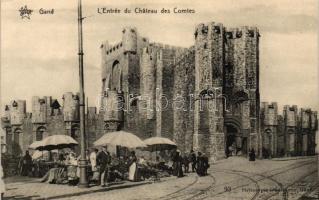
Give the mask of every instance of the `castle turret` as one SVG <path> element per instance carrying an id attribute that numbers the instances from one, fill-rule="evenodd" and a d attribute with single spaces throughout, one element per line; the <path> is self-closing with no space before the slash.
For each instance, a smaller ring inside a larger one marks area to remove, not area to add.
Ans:
<path id="1" fill-rule="evenodd" d="M 224 157 L 225 156 L 224 141 L 225 136 L 223 130 L 224 125 L 223 110 L 223 99 L 218 97 L 220 97 L 222 93 L 223 83 L 224 49 L 224 26 L 213 22 L 208 24 L 201 24 L 196 27 L 195 36 L 195 95 L 198 100 L 195 102 L 194 121 L 194 132 L 193 145 L 195 150 L 201 151 L 208 155 L 213 162 Z"/>
<path id="2" fill-rule="evenodd" d="M 51 115 L 51 109 L 50 109 L 52 98 L 50 97 L 39 98 L 38 96 L 33 96 L 32 99 L 32 123 L 39 124 L 43 124 L 47 122 L 47 115 Z"/>
<path id="3" fill-rule="evenodd" d="M 117 131 L 120 127 L 120 126 L 123 121 L 123 116 L 124 102 L 123 95 L 118 93 L 117 91 L 113 91 L 109 90 L 106 94 L 103 99 L 105 107 L 104 117 L 105 127 L 104 129 L 108 132 L 115 131 Z"/>
<path id="4" fill-rule="evenodd" d="M 136 53 L 137 51 L 137 31 L 135 27 L 125 27 L 122 32 L 123 33 L 122 37 L 122 41 L 124 50 L 124 53 L 128 52 L 132 53 Z"/>
<path id="5" fill-rule="evenodd" d="M 278 119 L 278 107 L 276 102 L 273 102 L 269 104 L 266 102 L 262 102 L 261 107 L 261 111 L 262 119 L 261 117 L 262 128 L 261 132 L 262 146 L 262 155 L 265 157 L 271 156 L 274 157 L 277 155 L 277 141 L 278 135 L 277 137 Z"/>
<path id="6" fill-rule="evenodd" d="M 316 149 L 316 144 L 318 145 L 316 141 L 316 133 L 318 130 L 318 124 L 317 111 L 312 111 L 311 114 L 311 127 L 310 134 L 308 142 L 308 147 L 309 145 L 308 151 L 309 155 L 315 155 L 316 150 L 315 147 Z"/>
<path id="7" fill-rule="evenodd" d="M 64 121 L 67 122 L 78 122 L 79 120 L 79 98 L 78 94 L 74 95 L 72 92 L 68 92 L 63 94 L 63 107 Z"/>
<path id="8" fill-rule="evenodd" d="M 26 101 L 24 100 L 12 100 L 10 106 L 10 119 L 11 125 L 22 125 L 24 121 L 24 119 L 26 115 Z"/>
<path id="9" fill-rule="evenodd" d="M 300 113 L 300 135 L 299 144 L 301 151 L 301 155 L 309 155 L 310 146 L 309 143 L 311 143 L 312 136 L 311 135 L 311 117 L 312 113 L 311 109 L 309 109 L 301 108 Z"/>
<path id="10" fill-rule="evenodd" d="M 290 156 L 292 155 L 296 155 L 298 151 L 298 145 L 297 140 L 298 142 L 298 136 L 297 132 L 298 132 L 297 128 L 298 124 L 298 107 L 295 105 L 292 106 L 286 105 L 285 104 L 283 114 L 284 118 L 285 130 L 286 155 Z"/>

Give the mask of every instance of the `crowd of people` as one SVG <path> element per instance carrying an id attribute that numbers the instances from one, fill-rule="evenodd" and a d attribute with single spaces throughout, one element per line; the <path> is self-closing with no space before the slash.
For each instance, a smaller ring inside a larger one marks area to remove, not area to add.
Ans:
<path id="1" fill-rule="evenodd" d="M 87 169 L 89 177 L 90 183 L 104 187 L 110 182 L 122 180 L 137 181 L 148 179 L 152 179 L 157 180 L 162 177 L 169 176 L 183 177 L 185 173 L 195 172 L 200 176 L 205 176 L 209 167 L 208 157 L 204 154 L 200 152 L 196 154 L 193 150 L 187 153 L 182 153 L 178 150 L 174 149 L 170 151 L 165 151 L 165 154 L 156 155 L 155 161 L 149 158 L 147 159 L 143 156 L 137 157 L 135 151 L 127 152 L 122 155 L 114 156 L 107 150 L 107 146 L 104 146 L 99 150 L 95 148 L 86 151 L 87 158 L 89 165 Z M 77 185 L 80 176 L 78 162 L 81 156 L 77 156 L 73 151 L 58 154 L 54 157 L 52 162 L 42 162 L 42 165 L 48 165 L 46 172 L 42 174 L 34 171 L 46 169 L 41 165 L 41 161 L 32 160 L 32 157 L 27 150 L 19 163 L 19 168 L 21 176 L 28 176 L 36 174 L 42 177 L 41 181 L 50 183 L 61 184 Z"/>

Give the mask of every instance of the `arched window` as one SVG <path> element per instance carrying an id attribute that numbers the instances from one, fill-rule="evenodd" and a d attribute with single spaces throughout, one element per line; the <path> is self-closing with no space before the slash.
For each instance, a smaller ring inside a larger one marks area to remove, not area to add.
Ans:
<path id="1" fill-rule="evenodd" d="M 36 132 L 36 141 L 39 141 L 43 139 L 44 132 L 46 131 L 46 128 L 41 126 L 41 127 L 38 128 Z"/>
<path id="2" fill-rule="evenodd" d="M 114 90 L 121 90 L 122 74 L 122 72 L 119 61 L 117 60 L 115 60 L 112 66 L 112 74 L 111 89 Z"/>

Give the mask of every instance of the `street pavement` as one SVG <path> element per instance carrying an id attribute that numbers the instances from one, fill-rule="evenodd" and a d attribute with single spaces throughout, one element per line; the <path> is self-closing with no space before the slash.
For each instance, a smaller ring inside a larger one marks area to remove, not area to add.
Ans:
<path id="1" fill-rule="evenodd" d="M 249 162 L 246 158 L 240 157 L 231 157 L 211 166 L 209 170 L 209 175 L 203 177 L 199 177 L 194 173 L 187 174 L 182 178 L 170 177 L 162 179 L 157 182 L 140 182 L 136 183 L 128 182 L 121 183 L 104 188 L 98 186 L 82 189 L 73 186 L 39 183 L 38 179 L 26 178 L 11 178 L 5 180 L 7 190 L 5 194 L 5 199 L 83 199 L 134 200 L 138 200 L 142 199 L 147 200 L 170 200 L 181 199 L 186 200 L 217 199 L 234 199 L 251 200 L 249 199 L 264 200 L 269 199 L 273 200 L 292 199 L 319 199 L 318 165 L 317 156 L 286 159 L 264 160 L 257 160 L 254 162 Z"/>

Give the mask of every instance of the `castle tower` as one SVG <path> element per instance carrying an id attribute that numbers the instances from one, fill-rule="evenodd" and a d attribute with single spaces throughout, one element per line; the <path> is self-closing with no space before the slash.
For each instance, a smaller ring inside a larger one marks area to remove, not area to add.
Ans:
<path id="1" fill-rule="evenodd" d="M 268 156 L 275 157 L 276 157 L 277 153 L 277 141 L 278 115 L 278 107 L 276 102 L 271 102 L 273 103 L 269 104 L 266 102 L 262 102 L 261 109 L 262 130 L 261 130 L 262 155 L 266 157 Z"/>
<path id="2" fill-rule="evenodd" d="M 223 99 L 219 97 L 222 95 L 223 81 L 224 51 L 224 28 L 222 24 L 216 24 L 213 22 L 207 25 L 201 24 L 196 27 L 195 36 L 195 100 L 196 98 L 194 114 L 194 130 L 193 145 L 194 149 L 205 153 L 213 162 L 224 157 L 225 156 L 224 141 L 224 134 L 223 129 L 224 125 L 223 110 Z"/>
<path id="3" fill-rule="evenodd" d="M 297 154 L 298 152 L 298 108 L 296 105 L 290 106 L 285 104 L 283 113 L 285 128 L 285 138 L 286 148 L 285 148 L 287 157 L 288 156 L 293 156 Z"/>
<path id="4" fill-rule="evenodd" d="M 225 60 L 223 93 L 224 93 L 226 100 L 225 106 L 227 109 L 224 120 L 225 121 L 226 139 L 226 151 L 232 143 L 236 143 L 236 148 L 240 149 L 243 154 L 248 154 L 248 150 L 253 148 L 258 155 L 261 151 L 260 139 L 259 128 L 259 112 L 260 108 L 259 85 L 259 30 L 255 27 L 245 27 L 228 29 L 225 33 Z"/>

